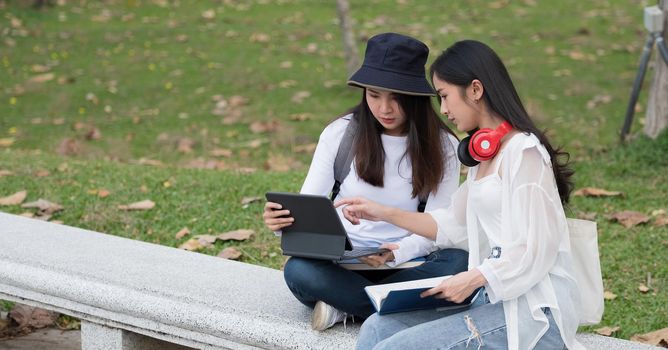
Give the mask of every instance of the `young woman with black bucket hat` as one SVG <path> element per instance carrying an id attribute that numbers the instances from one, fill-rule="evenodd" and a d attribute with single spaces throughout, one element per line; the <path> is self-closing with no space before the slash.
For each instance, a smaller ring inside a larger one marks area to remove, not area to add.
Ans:
<path id="1" fill-rule="evenodd" d="M 369 38 L 362 67 L 350 77 L 348 84 L 363 89 L 360 103 L 327 126 L 321 134 L 309 171 L 300 193 L 323 195 L 333 193 L 332 200 L 355 196 L 364 196 L 385 204 L 417 212 L 420 205 L 429 210 L 447 206 L 459 182 L 459 163 L 456 159 L 457 139 L 434 111 L 430 99 L 435 93 L 426 79 L 424 68 L 429 50 L 425 44 L 411 37 L 393 33 L 385 33 Z M 354 247 L 387 247 L 389 252 L 360 259 L 365 263 L 374 267 L 384 264 L 393 267 L 415 258 L 425 256 L 425 262 L 419 266 L 403 269 L 360 272 L 346 269 L 331 261 L 293 257 L 288 260 L 284 268 L 284 275 L 287 285 L 299 301 L 314 309 L 312 317 L 312 329 L 323 330 L 351 316 L 366 318 L 375 311 L 364 290 L 365 286 L 425 278 L 457 273 L 466 269 L 468 252 L 456 247 L 436 251 L 433 240 L 414 235 L 409 231 L 387 223 L 367 221 L 360 225 L 350 225 L 338 211 Z M 351 149 L 353 156 L 348 175 L 339 183 L 335 182 L 334 167 L 336 155 L 350 123 L 356 123 Z M 276 203 L 268 202 L 265 207 L 264 222 L 271 231 L 279 231 L 293 222 L 289 212 Z"/>

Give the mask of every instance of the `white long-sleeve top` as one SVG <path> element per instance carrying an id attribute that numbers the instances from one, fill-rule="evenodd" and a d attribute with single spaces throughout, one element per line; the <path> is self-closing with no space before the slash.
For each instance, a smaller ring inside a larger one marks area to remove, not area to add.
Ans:
<path id="1" fill-rule="evenodd" d="M 357 196 L 368 198 L 382 204 L 410 211 L 416 211 L 420 200 L 412 197 L 412 169 L 409 157 L 405 154 L 407 149 L 407 136 L 393 136 L 382 134 L 381 138 L 385 153 L 384 176 L 384 187 L 373 186 L 360 179 L 356 171 L 353 160 L 349 173 L 341 184 L 338 199 Z M 352 225 L 343 215 L 339 207 L 338 213 L 354 247 L 376 247 L 385 242 L 397 243 L 400 248 L 394 251 L 395 260 L 387 265 L 394 266 L 417 257 L 427 255 L 435 249 L 434 241 L 421 237 L 401 228 L 382 221 L 376 222 L 362 219 L 359 225 Z M 334 121 L 325 128 L 321 134 L 305 181 L 301 189 L 301 193 L 329 196 L 335 181 L 333 166 L 339 146 L 346 128 L 352 115 L 348 115 Z M 449 206 L 451 196 L 458 186 L 460 166 L 455 151 L 458 141 L 454 136 L 443 133 L 446 164 L 445 173 L 436 193 L 431 193 L 428 198 L 425 211 Z"/>
<path id="2" fill-rule="evenodd" d="M 572 263 L 572 257 L 566 217 L 561 203 L 548 152 L 533 134 L 517 133 L 510 139 L 495 160 L 499 171 L 482 179 L 475 180 L 478 167 L 472 168 L 465 182 L 454 195 L 451 207 L 429 212 L 438 224 L 437 245 L 449 246 L 463 244 L 468 240 L 469 252 L 469 269 L 478 268 L 487 280 L 486 290 L 492 303 L 503 302 L 508 338 L 509 349 L 532 349 L 549 327 L 548 320 L 541 308 L 549 306 L 566 345 L 570 349 L 585 349 L 575 339 L 579 320 L 578 311 L 580 303 Z"/>

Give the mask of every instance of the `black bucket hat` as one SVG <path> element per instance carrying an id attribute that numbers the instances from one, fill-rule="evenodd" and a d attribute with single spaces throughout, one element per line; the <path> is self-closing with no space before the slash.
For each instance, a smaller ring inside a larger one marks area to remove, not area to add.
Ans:
<path id="1" fill-rule="evenodd" d="M 348 80 L 348 85 L 366 88 L 376 88 L 409 95 L 430 96 L 436 95 L 434 91 L 427 81 L 425 74 L 425 66 L 429 51 L 428 47 L 420 41 L 411 37 L 395 33 L 383 33 L 368 39 L 363 65 Z"/>

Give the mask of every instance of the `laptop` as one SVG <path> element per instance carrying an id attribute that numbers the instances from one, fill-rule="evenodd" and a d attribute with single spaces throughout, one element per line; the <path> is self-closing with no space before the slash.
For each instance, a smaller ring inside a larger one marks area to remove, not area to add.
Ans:
<path id="1" fill-rule="evenodd" d="M 348 260 L 370 255 L 383 253 L 389 250 L 369 247 L 354 249 L 338 214 L 331 201 L 328 197 L 323 196 L 281 192 L 267 192 L 265 198 L 269 201 L 279 203 L 286 209 L 290 210 L 290 214 L 295 220 L 291 225 L 282 229 L 281 244 L 283 255 L 328 260 Z"/>

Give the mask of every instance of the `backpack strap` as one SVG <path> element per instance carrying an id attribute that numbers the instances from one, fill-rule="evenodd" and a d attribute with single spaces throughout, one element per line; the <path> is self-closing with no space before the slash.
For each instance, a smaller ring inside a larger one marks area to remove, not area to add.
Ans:
<path id="1" fill-rule="evenodd" d="M 419 202 L 418 206 L 417 211 L 423 213 L 425 210 L 428 197 L 429 196 L 422 197 L 424 196 L 419 196 Z"/>
<path id="2" fill-rule="evenodd" d="M 343 136 L 338 149 L 333 168 L 334 168 L 334 178 L 335 182 L 332 189 L 331 198 L 333 202 L 340 190 L 340 186 L 349 173 L 351 164 L 354 157 L 352 150 L 352 146 L 355 135 L 357 132 L 358 122 L 356 117 L 352 115 Z"/>
<path id="3" fill-rule="evenodd" d="M 334 169 L 334 178 L 335 182 L 331 191 L 331 196 L 330 198 L 333 202 L 340 192 L 340 186 L 349 173 L 354 155 L 352 151 L 352 146 L 358 127 L 358 121 L 356 117 L 352 115 L 340 142 L 339 146 L 333 167 Z M 426 205 L 428 196 L 420 196 L 419 199 L 418 212 L 424 212 Z"/>

